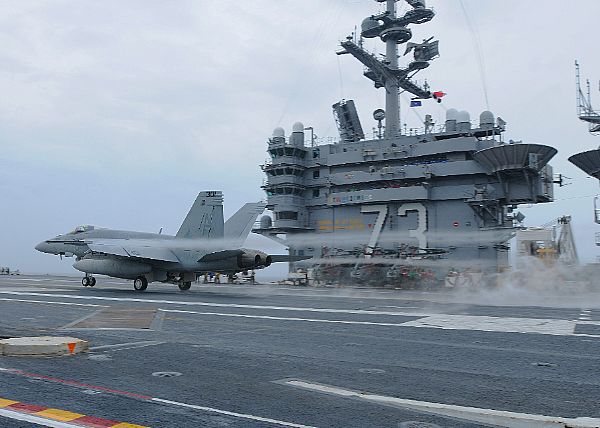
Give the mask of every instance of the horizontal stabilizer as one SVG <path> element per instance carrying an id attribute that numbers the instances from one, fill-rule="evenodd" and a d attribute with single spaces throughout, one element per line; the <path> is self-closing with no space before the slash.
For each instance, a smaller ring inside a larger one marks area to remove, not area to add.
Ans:
<path id="1" fill-rule="evenodd" d="M 224 231 L 223 208 L 223 194 L 219 191 L 204 191 L 200 192 L 176 235 L 177 238 L 198 239 L 196 238 L 215 239 L 222 238 Z"/>
<path id="2" fill-rule="evenodd" d="M 313 257 L 311 256 L 310 256 L 288 255 L 272 255 L 271 257 L 272 263 L 285 262 L 296 262 L 310 259 Z"/>

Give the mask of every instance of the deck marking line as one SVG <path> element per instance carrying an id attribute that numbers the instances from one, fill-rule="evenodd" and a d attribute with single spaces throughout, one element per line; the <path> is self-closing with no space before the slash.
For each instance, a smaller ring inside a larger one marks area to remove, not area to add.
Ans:
<path id="1" fill-rule="evenodd" d="M 457 330 L 474 330 L 494 332 L 533 333 L 569 336 L 574 334 L 576 325 L 576 321 L 556 319 L 517 318 L 484 316 L 458 315 L 439 314 L 403 323 L 405 327 L 418 327 Z"/>
<path id="2" fill-rule="evenodd" d="M 104 305 L 90 304 L 67 302 L 44 301 L 36 300 L 20 299 L 0 298 L 0 301 L 8 301 L 24 303 L 48 304 L 64 305 L 73 306 L 96 307 L 100 307 L 104 308 L 109 307 Z"/>
<path id="3" fill-rule="evenodd" d="M 178 310 L 158 309 L 159 311 L 171 313 L 175 313 L 192 314 L 214 316 L 241 318 L 264 319 L 270 320 L 289 321 L 293 321 L 312 322 L 345 324 L 358 325 L 366 325 L 389 326 L 402 327 L 403 323 L 385 323 L 361 321 L 332 320 L 324 319 L 297 318 L 293 317 L 281 317 L 257 315 L 240 314 L 226 313 L 204 312 Z"/>
<path id="4" fill-rule="evenodd" d="M 0 398 L 0 408 L 3 408 L 11 405 L 14 404 L 18 403 L 18 401 L 11 400 Z"/>
<path id="5" fill-rule="evenodd" d="M 600 427 L 600 419 L 583 417 L 575 418 L 568 418 L 521 413 L 489 409 L 462 406 L 404 399 L 341 388 L 298 380 L 284 380 L 275 382 L 315 392 L 356 399 L 382 405 L 392 406 L 415 411 L 430 413 L 453 418 L 511 428 L 526 428 L 534 426 L 540 428 L 557 428 L 561 427 L 596 428 Z"/>
<path id="6" fill-rule="evenodd" d="M 9 373 L 42 380 L 58 383 L 75 387 L 99 391 L 140 399 L 149 402 L 153 402 L 188 408 L 240 418 L 269 423 L 276 425 L 293 428 L 317 428 L 312 426 L 294 423 L 268 418 L 253 415 L 234 412 L 208 407 L 195 405 L 152 397 L 130 392 L 111 389 L 104 387 L 86 384 L 75 381 L 66 380 L 53 377 L 29 373 L 23 371 L 18 369 L 12 369 L 0 368 L 0 371 L 10 372 Z M 73 425 L 62 424 L 64 425 L 45 425 L 58 428 L 69 427 L 73 427 Z M 135 428 L 139 425 L 133 425 Z M 77 420 L 72 421 L 77 423 Z M 0 411 L 4 410 L 0 408 Z"/>
<path id="7" fill-rule="evenodd" d="M 85 315 L 71 322 L 60 328 L 61 329 L 66 329 L 70 327 L 78 324 L 100 313 L 104 310 L 104 308 Z"/>
<path id="8" fill-rule="evenodd" d="M 485 331 L 492 332 L 545 334 L 567 336 L 578 336 L 600 338 L 600 335 L 595 335 L 574 333 L 575 326 L 574 322 L 563 320 L 566 323 L 574 323 L 568 331 L 562 330 L 558 331 L 552 330 L 552 324 L 543 328 L 535 325 L 524 324 L 519 328 L 512 326 L 502 326 L 503 318 L 494 319 L 494 323 L 487 326 L 467 325 L 457 325 L 433 324 L 430 322 L 421 322 L 428 317 L 401 323 L 388 323 L 361 321 L 354 321 L 285 317 L 280 317 L 261 315 L 190 311 L 182 310 L 160 309 L 159 307 L 158 311 L 170 313 L 193 314 L 199 315 L 229 317 L 236 318 L 262 319 L 284 321 L 307 322 L 358 325 L 364 325 L 394 327 L 407 327 L 430 328 L 449 330 Z M 546 320 L 524 319 L 530 321 L 554 321 L 552 320 Z M 546 325 L 542 322 L 542 326 Z"/>
<path id="9" fill-rule="evenodd" d="M 50 408 L 39 412 L 35 415 L 63 422 L 67 422 L 72 421 L 81 417 L 85 415 L 77 413 L 56 409 Z"/>
<path id="10" fill-rule="evenodd" d="M 187 306 L 201 306 L 248 309 L 293 311 L 306 312 L 333 313 L 374 315 L 397 316 L 429 316 L 433 314 L 418 312 L 398 312 L 358 310 L 323 308 L 301 307 L 270 306 L 232 304 L 203 302 L 199 301 L 182 301 L 164 300 L 131 298 L 117 298 L 98 296 L 89 296 L 41 293 L 6 291 L 0 291 L 1 294 L 62 298 L 66 298 L 84 300 L 95 300 L 125 302 L 146 303 L 169 304 Z"/>
<path id="11" fill-rule="evenodd" d="M 72 427 L 111 427 L 120 426 L 134 428 L 149 428 L 142 426 L 85 415 L 64 410 L 10 400 L 0 399 L 7 403 L 11 402 L 13 403 L 0 409 L 4 413 L 0 413 L 0 417 L 7 417 L 19 420 L 23 420 L 45 426 L 57 426 L 61 427 L 65 426 Z M 27 415 L 36 418 L 34 419 L 25 418 Z"/>
<path id="12" fill-rule="evenodd" d="M 174 406 L 182 407 L 214 413 L 235 417 L 239 418 L 252 420 L 261 422 L 265 422 L 280 426 L 296 428 L 316 428 L 311 426 L 283 421 L 279 420 L 234 412 L 208 407 L 195 405 L 179 402 L 157 398 L 152 398 L 152 401 L 160 403 L 167 404 Z"/>
<path id="13" fill-rule="evenodd" d="M 133 349 L 163 344 L 167 342 L 155 341 L 142 341 L 140 342 L 133 342 L 117 344 L 109 345 L 104 345 L 92 347 L 89 350 L 93 352 L 98 351 L 115 351 Z"/>
<path id="14" fill-rule="evenodd" d="M 18 369 L 0 369 L 0 371 L 25 377 L 57 383 L 71 386 L 79 388 L 99 391 L 112 394 L 125 396 L 138 399 L 149 401 L 152 397 L 140 394 L 119 390 L 117 390 L 101 386 L 88 384 L 75 381 L 62 379 L 54 377 L 31 373 L 26 372 Z"/>
<path id="15" fill-rule="evenodd" d="M 75 427 L 75 425 L 62 422 L 56 421 L 51 420 L 29 414 L 12 411 L 5 409 L 0 409 L 0 417 L 3 417 L 35 424 L 42 426 L 54 428 L 71 428 Z"/>

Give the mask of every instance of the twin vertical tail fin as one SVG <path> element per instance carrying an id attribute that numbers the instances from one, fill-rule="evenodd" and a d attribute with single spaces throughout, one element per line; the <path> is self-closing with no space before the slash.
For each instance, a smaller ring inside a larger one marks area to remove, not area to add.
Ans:
<path id="1" fill-rule="evenodd" d="M 242 246 L 252 229 L 254 223 L 258 217 L 264 210 L 267 205 L 263 202 L 258 202 L 256 203 L 247 203 L 243 206 L 231 217 L 225 222 L 224 229 L 224 237 L 231 246 Z"/>
<path id="2" fill-rule="evenodd" d="M 187 215 L 176 235 L 177 238 L 181 238 L 196 239 L 200 238 L 209 239 L 216 239 L 223 238 L 224 232 L 223 201 L 223 195 L 221 191 L 204 191 L 199 194 Z"/>

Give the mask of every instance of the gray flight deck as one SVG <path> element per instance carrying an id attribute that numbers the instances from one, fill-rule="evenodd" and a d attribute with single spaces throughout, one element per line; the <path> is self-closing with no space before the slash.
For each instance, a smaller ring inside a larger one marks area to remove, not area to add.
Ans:
<path id="1" fill-rule="evenodd" d="M 569 418 L 600 417 L 600 294 L 564 293 L 543 307 L 536 307 L 536 296 L 495 295 L 496 290 L 464 295 L 460 290 L 433 293 L 382 289 L 297 288 L 272 285 L 194 285 L 188 293 L 175 292 L 167 285 L 156 286 L 143 295 L 131 291 L 126 281 L 97 278 L 102 287 L 82 288 L 79 278 L 0 276 L 0 336 L 47 335 L 72 335 L 91 342 L 91 353 L 55 359 L 0 357 L 0 398 L 146 426 L 163 427 L 429 427 L 473 427 L 489 425 L 399 407 L 394 399 L 472 407 L 481 414 L 495 410 Z M 1 427 L 25 427 L 34 425 L 0 416 Z M 357 391 L 377 395 L 344 397 L 344 391 Z M 485 306 L 489 300 L 504 301 L 505 306 Z"/>

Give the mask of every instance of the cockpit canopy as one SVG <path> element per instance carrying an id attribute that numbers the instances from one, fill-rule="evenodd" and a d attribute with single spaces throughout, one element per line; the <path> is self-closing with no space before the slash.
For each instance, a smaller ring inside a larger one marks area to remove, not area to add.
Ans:
<path id="1" fill-rule="evenodd" d="M 88 232 L 95 229 L 95 227 L 91 225 L 84 225 L 76 227 L 73 231 L 72 231 L 67 234 L 72 235 L 73 235 L 85 232 Z"/>

